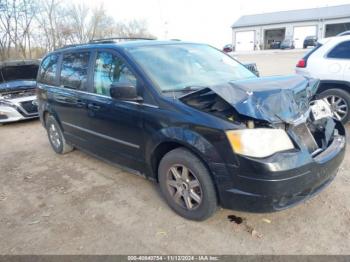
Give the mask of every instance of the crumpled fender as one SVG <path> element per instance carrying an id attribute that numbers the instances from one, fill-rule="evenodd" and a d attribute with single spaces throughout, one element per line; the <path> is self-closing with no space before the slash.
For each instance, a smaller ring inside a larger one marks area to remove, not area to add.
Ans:
<path id="1" fill-rule="evenodd" d="M 215 147 L 207 140 L 202 136 L 192 130 L 181 127 L 169 127 L 162 129 L 155 133 L 145 146 L 145 154 L 147 163 L 151 163 L 152 155 L 156 148 L 161 144 L 165 142 L 174 142 L 182 145 L 190 150 L 194 151 L 198 155 L 208 164 L 211 163 L 222 163 L 224 162 L 217 151 Z"/>

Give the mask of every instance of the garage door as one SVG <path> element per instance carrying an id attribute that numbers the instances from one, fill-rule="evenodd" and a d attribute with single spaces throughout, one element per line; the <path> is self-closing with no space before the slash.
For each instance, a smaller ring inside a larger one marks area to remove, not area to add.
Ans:
<path id="1" fill-rule="evenodd" d="M 304 40 L 307 36 L 316 36 L 316 26 L 305 26 L 301 27 L 294 27 L 294 40 L 295 48 L 303 48 L 303 44 Z"/>
<path id="2" fill-rule="evenodd" d="M 253 31 L 246 31 L 242 32 L 236 32 L 236 41 L 235 45 L 236 51 L 250 51 L 254 50 L 254 46 L 255 32 Z"/>

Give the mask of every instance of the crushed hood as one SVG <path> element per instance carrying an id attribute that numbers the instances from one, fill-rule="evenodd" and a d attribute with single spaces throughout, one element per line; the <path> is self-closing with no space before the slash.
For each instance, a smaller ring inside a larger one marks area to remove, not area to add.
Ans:
<path id="1" fill-rule="evenodd" d="M 311 99 L 315 94 L 317 90 L 319 81 L 307 79 L 298 75 L 290 75 L 292 76 L 268 77 L 236 81 L 221 85 L 212 86 L 205 88 L 211 90 L 232 106 L 239 114 L 261 120 L 267 121 L 271 123 L 294 123 L 306 118 L 309 111 L 309 104 Z M 203 93 L 203 89 L 187 95 L 185 101 L 189 98 Z"/>

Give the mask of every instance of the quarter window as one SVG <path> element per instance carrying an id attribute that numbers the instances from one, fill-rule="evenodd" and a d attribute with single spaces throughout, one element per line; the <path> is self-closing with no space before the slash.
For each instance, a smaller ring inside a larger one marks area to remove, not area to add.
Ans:
<path id="1" fill-rule="evenodd" d="M 75 53 L 70 53 L 64 54 L 62 63 L 61 76 L 61 83 L 64 87 L 73 89 L 82 90 L 87 90 L 87 75 L 90 53 L 88 52 L 77 52 Z"/>
<path id="2" fill-rule="evenodd" d="M 121 82 L 126 83 L 130 83 L 136 86 L 137 85 L 137 81 L 135 76 L 121 59 L 115 55 L 109 52 L 97 52 L 97 55 L 95 63 L 94 78 L 94 92 L 103 95 L 110 96 L 110 87 L 112 83 L 116 83 Z"/>
<path id="3" fill-rule="evenodd" d="M 328 58 L 349 59 L 350 59 L 350 41 L 346 41 L 339 44 L 331 50 L 332 51 L 328 54 Z"/>
<path id="4" fill-rule="evenodd" d="M 38 82 L 45 84 L 52 85 L 54 85 L 56 81 L 57 66 L 59 55 L 55 54 L 54 54 L 45 58 L 42 63 L 39 71 L 38 78 Z"/>

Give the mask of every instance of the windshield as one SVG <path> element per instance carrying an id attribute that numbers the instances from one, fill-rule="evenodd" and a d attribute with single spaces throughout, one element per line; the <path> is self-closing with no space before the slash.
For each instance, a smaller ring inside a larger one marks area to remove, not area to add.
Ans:
<path id="1" fill-rule="evenodd" d="M 170 91 L 192 90 L 198 88 L 225 83 L 237 80 L 251 78 L 256 78 L 256 76 L 242 65 L 230 57 L 210 46 L 199 44 L 169 44 L 165 45 L 160 45 L 136 47 L 129 48 L 129 51 L 133 57 L 141 66 L 148 75 L 159 87 L 163 92 Z"/>

